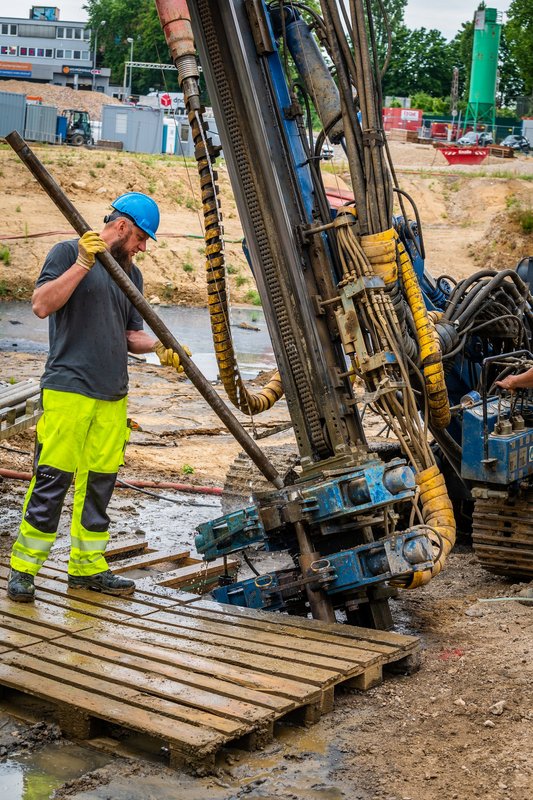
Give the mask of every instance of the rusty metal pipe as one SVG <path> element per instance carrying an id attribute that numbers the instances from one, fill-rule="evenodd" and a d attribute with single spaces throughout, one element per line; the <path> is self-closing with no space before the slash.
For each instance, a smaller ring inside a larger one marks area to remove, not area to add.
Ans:
<path id="1" fill-rule="evenodd" d="M 190 77 L 198 79 L 199 75 L 196 59 L 196 51 L 188 7 L 186 0 L 156 0 L 156 7 L 172 59 L 178 71 L 178 81 L 183 91 L 183 82 Z"/>
<path id="2" fill-rule="evenodd" d="M 178 354 L 185 373 L 190 380 L 262 473 L 276 488 L 283 488 L 283 482 L 279 474 L 256 443 L 249 435 L 231 411 L 223 402 L 214 389 L 188 355 L 120 266 L 107 251 L 98 256 L 99 261 L 114 281 L 125 294 L 166 348 L 171 348 Z M 82 236 L 90 227 L 57 183 L 16 130 L 6 136 L 6 140 L 79 235 Z"/>

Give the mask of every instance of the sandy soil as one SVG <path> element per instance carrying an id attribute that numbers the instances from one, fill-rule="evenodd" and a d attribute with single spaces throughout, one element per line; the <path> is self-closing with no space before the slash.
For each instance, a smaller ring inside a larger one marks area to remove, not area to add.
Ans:
<path id="1" fill-rule="evenodd" d="M 421 215 L 429 268 L 434 276 L 446 273 L 459 278 L 482 266 L 509 267 L 532 252 L 531 233 L 525 234 L 516 218 L 520 210 L 532 209 L 533 159 L 521 155 L 511 161 L 491 157 L 480 167 L 448 167 L 440 151 L 427 146 L 390 142 L 402 188 L 415 199 Z M 137 258 L 145 279 L 145 293 L 152 301 L 205 306 L 206 294 L 201 206 L 195 162 L 166 157 L 37 145 L 34 150 L 92 227 L 98 228 L 113 199 L 125 191 L 148 191 L 158 203 L 163 214 L 157 242 L 150 245 L 148 253 Z M 23 299 L 29 297 L 46 253 L 55 242 L 74 236 L 68 224 L 8 146 L 0 147 L 0 250 L 8 253 L 0 263 L 0 297 Z M 242 233 L 226 169 L 223 163 L 218 168 L 231 296 L 234 302 L 247 302 L 255 285 L 240 245 Z M 330 184 L 344 186 L 349 179 L 346 162 L 338 155 L 325 166 Z"/>
<path id="2" fill-rule="evenodd" d="M 420 635 L 423 648 L 421 670 L 410 675 L 393 677 L 366 694 L 339 694 L 334 711 L 308 732 L 282 727 L 273 743 L 260 753 L 250 754 L 230 750 L 222 754 L 214 777 L 191 777 L 121 751 L 110 765 L 86 772 L 57 791 L 55 797 L 82 800 L 145 800 L 151 796 L 163 800 L 232 800 L 238 797 L 308 800 L 464 800 L 527 800 L 531 797 L 533 732 L 533 609 L 513 600 L 522 586 L 483 572 L 467 546 L 457 547 L 444 572 L 425 589 L 403 594 L 392 604 L 398 630 Z M 393 143 L 397 162 L 401 167 L 403 188 L 415 197 L 424 219 L 429 263 L 435 274 L 466 275 L 479 266 L 480 253 L 495 255 L 511 264 L 531 252 L 531 239 L 521 234 L 509 212 L 516 204 L 531 205 L 530 181 L 533 160 L 489 163 L 483 172 L 449 171 L 434 150 Z M 190 385 L 159 368 L 137 363 L 131 364 L 131 413 L 144 430 L 133 435 L 122 477 L 171 479 L 219 485 L 238 449 Z M 82 151 L 59 152 L 44 147 L 40 152 L 89 220 L 95 225 L 109 201 L 123 189 L 145 188 L 147 179 L 155 181 L 154 197 L 162 203 L 164 233 L 200 233 L 198 215 L 182 201 L 195 174 L 166 160 Z M 2 240 L 11 250 L 11 264 L 2 266 L 3 295 L 20 296 L 29 290 L 43 256 L 58 235 L 32 239 L 29 234 L 67 228 L 10 152 L 2 149 L 0 156 L 4 193 L 0 199 Z M 160 293 L 172 282 L 172 299 L 202 304 L 201 242 L 161 235 L 161 243 L 143 261 L 148 293 Z M 37 751 L 58 736 L 57 729 L 16 722 L 0 706 L 0 760 L 22 751 Z M 25 484 L 0 483 L 0 547 L 7 553 L 13 540 Z M 0 452 L 1 466 L 28 471 L 31 464 L 32 433 L 12 438 Z M 1 376 L 40 377 L 43 355 L 3 353 Z M 226 229 L 231 238 L 239 239 L 240 229 L 230 200 Z M 275 425 L 289 418 L 282 402 L 263 424 Z M 247 275 L 237 244 L 231 258 L 237 270 L 230 279 Z M 222 169 L 223 198 L 228 195 L 227 176 Z M 333 164 L 334 173 L 346 178 L 344 166 Z M 182 268 L 189 252 L 194 271 Z M 136 495 L 127 496 L 133 509 L 139 502 Z M 6 239 L 7 235 L 26 235 L 27 239 Z"/>

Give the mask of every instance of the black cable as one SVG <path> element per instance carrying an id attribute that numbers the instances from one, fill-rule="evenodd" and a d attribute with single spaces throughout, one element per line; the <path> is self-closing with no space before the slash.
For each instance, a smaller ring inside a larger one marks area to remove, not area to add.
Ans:
<path id="1" fill-rule="evenodd" d="M 158 494 L 126 482 L 121 479 L 117 479 L 115 484 L 158 499 L 174 503 L 180 505 L 187 505 L 193 507 L 218 508 L 218 506 L 214 504 L 210 504 L 186 501 Z"/>
<path id="2" fill-rule="evenodd" d="M 254 575 L 259 577 L 260 573 L 255 567 L 251 561 L 245 550 L 242 551 L 243 558 L 245 562 L 254 574 Z"/>

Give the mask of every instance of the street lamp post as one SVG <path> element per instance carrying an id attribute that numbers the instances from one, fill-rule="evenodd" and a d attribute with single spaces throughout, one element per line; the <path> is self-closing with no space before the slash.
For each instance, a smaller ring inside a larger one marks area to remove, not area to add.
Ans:
<path id="1" fill-rule="evenodd" d="M 97 48 L 98 34 L 99 28 L 106 24 L 106 20 L 101 20 L 98 26 L 97 25 L 93 31 L 94 35 L 93 67 L 92 82 L 92 91 L 96 90 L 95 89 L 96 79 L 96 74 L 95 72 L 96 68 Z"/>
<path id="2" fill-rule="evenodd" d="M 127 41 L 130 45 L 130 67 L 129 72 L 128 93 L 128 97 L 131 97 L 132 89 L 132 72 L 133 66 L 132 68 L 133 56 L 133 49 L 134 39 L 128 36 Z"/>

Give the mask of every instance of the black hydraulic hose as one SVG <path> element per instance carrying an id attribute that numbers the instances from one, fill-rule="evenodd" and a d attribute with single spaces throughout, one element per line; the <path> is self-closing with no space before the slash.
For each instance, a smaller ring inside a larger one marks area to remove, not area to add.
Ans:
<path id="1" fill-rule="evenodd" d="M 509 285 L 508 290 L 511 294 L 516 293 L 521 300 L 525 301 L 529 290 L 514 270 L 504 270 L 496 275 L 477 295 L 473 302 L 468 304 L 466 309 L 455 321 L 458 327 L 467 319 L 471 318 L 477 311 L 492 292 L 508 277 L 515 283 L 515 286 Z M 525 296 L 518 291 L 519 288 L 526 292 Z"/>
<path id="2" fill-rule="evenodd" d="M 477 272 L 456 284 L 450 295 L 444 314 L 443 319 L 449 320 L 454 312 L 457 305 L 469 286 L 481 279 L 485 277 L 492 277 L 498 274 L 496 270 L 490 270 L 486 269 Z"/>
<path id="3" fill-rule="evenodd" d="M 178 355 L 186 375 L 250 457 L 264 476 L 277 488 L 283 488 L 283 482 L 281 477 L 253 439 L 249 435 L 231 411 L 223 402 L 214 389 L 137 288 L 108 251 L 98 255 L 98 260 L 141 315 L 165 347 L 173 349 Z M 59 185 L 22 138 L 16 130 L 6 136 L 6 140 L 79 235 L 82 236 L 90 227 L 68 198 Z"/>

